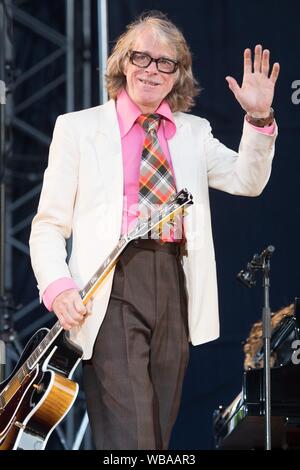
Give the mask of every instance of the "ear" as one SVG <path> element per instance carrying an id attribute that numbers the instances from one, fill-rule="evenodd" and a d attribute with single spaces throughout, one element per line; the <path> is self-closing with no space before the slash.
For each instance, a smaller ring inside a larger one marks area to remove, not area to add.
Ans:
<path id="1" fill-rule="evenodd" d="M 123 72 L 126 77 L 127 75 L 127 74 L 129 62 L 128 58 L 127 57 L 124 59 L 123 66 Z"/>
<path id="2" fill-rule="evenodd" d="M 173 88 L 179 84 L 180 79 L 180 75 L 179 68 L 175 73 L 174 83 Z"/>

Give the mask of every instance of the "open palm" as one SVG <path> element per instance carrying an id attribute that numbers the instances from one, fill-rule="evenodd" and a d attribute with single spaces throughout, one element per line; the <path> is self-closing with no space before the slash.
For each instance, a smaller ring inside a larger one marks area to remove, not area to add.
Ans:
<path id="1" fill-rule="evenodd" d="M 278 78 L 280 67 L 278 62 L 273 65 L 271 74 L 269 78 L 269 72 L 270 66 L 269 62 L 270 56 L 270 52 L 267 50 L 262 51 L 262 45 L 256 45 L 255 50 L 253 67 L 252 65 L 251 50 L 247 48 L 244 52 L 244 74 L 241 88 L 234 78 L 229 76 L 226 79 L 230 88 L 243 109 L 250 115 L 256 117 L 267 117 L 270 112 L 270 108 L 273 100 L 275 84 Z"/>

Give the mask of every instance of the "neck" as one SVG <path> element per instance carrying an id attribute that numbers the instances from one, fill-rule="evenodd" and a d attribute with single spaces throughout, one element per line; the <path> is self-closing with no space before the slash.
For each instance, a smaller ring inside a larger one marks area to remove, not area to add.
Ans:
<path id="1" fill-rule="evenodd" d="M 137 103 L 137 105 L 141 111 L 143 115 L 144 114 L 154 114 L 156 111 L 158 107 L 157 105 L 156 107 L 150 106 L 139 106 Z"/>

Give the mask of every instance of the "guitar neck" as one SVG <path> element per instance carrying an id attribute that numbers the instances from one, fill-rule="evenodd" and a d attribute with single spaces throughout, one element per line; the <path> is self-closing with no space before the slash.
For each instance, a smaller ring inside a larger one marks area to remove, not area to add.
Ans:
<path id="1" fill-rule="evenodd" d="M 129 233 L 121 237 L 118 243 L 84 287 L 79 293 L 85 306 L 89 300 L 110 272 L 117 262 L 120 255 L 129 242 L 137 238 L 146 234 L 163 222 L 171 216 L 182 210 L 184 206 L 192 204 L 192 196 L 185 190 L 181 190 L 172 202 L 163 204 L 161 208 L 154 213 L 150 219 L 139 221 L 136 227 Z"/>
<path id="2" fill-rule="evenodd" d="M 120 254 L 127 244 L 129 240 L 124 236 L 123 236 L 108 257 L 104 261 L 96 272 L 84 287 L 79 293 L 85 305 L 93 294 L 109 273 L 115 264 Z M 51 329 L 32 353 L 20 370 L 21 375 L 23 375 L 23 370 L 21 373 L 21 369 L 27 370 L 27 374 L 37 364 L 63 329 L 58 321 L 57 321 Z"/>
<path id="3" fill-rule="evenodd" d="M 129 242 L 129 238 L 126 236 L 122 236 L 116 246 L 112 251 L 106 258 L 98 269 L 79 293 L 85 306 L 89 300 L 110 272 L 116 263 L 121 253 Z"/>
<path id="4" fill-rule="evenodd" d="M 116 246 L 87 283 L 79 292 L 83 302 L 85 305 L 107 276 L 115 265 L 120 255 L 129 242 L 137 238 L 145 235 L 158 225 L 165 221 L 171 216 L 175 214 L 185 206 L 193 203 L 191 194 L 185 189 L 182 189 L 171 202 L 163 205 L 161 209 L 155 212 L 154 217 L 145 221 L 140 221 L 134 230 L 128 234 L 122 236 Z M 24 379 L 38 363 L 51 346 L 54 341 L 63 330 L 58 320 L 34 350 L 21 367 L 6 386 L 0 395 L 0 408 L 4 406 L 14 394 Z"/>
<path id="5" fill-rule="evenodd" d="M 39 344 L 27 359 L 25 364 L 29 369 L 29 370 L 33 369 L 38 362 L 39 362 L 42 357 L 52 344 L 59 334 L 63 329 L 58 321 L 54 324 L 54 325 Z"/>

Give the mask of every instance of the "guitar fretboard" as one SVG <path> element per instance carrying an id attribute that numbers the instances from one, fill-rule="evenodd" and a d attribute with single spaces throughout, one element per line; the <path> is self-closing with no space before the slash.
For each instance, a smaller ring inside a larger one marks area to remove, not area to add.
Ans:
<path id="1" fill-rule="evenodd" d="M 17 372 L 5 387 L 0 396 L 0 407 L 3 408 L 13 397 L 26 377 L 30 374 L 30 370 L 25 363 Z"/>
<path id="2" fill-rule="evenodd" d="M 31 371 L 39 361 L 42 356 L 43 356 L 54 340 L 62 330 L 62 328 L 59 322 L 56 322 L 55 324 L 39 344 L 12 378 L 3 390 L 0 395 L 0 407 L 4 407 L 13 397 L 20 387 L 23 382 L 25 378 L 29 376 Z"/>
<path id="3" fill-rule="evenodd" d="M 26 363 L 29 369 L 32 369 L 36 365 L 57 336 L 62 330 L 62 328 L 59 322 L 57 321 L 54 325 L 39 344 L 27 359 Z"/>
<path id="4" fill-rule="evenodd" d="M 106 258 L 99 268 L 88 282 L 80 292 L 80 296 L 84 301 L 86 299 L 90 292 L 94 291 L 95 289 L 106 275 L 107 275 L 109 271 L 114 265 L 118 257 L 128 242 L 128 238 L 126 236 L 122 236 L 118 243 L 112 251 Z"/>

